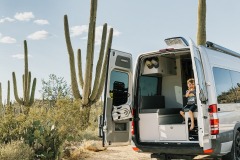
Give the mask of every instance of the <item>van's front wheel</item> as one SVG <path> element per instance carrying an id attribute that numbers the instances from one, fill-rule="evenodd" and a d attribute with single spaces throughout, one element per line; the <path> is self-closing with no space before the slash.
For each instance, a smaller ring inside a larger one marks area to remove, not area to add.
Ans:
<path id="1" fill-rule="evenodd" d="M 232 147 L 231 152 L 226 155 L 222 157 L 222 160 L 240 160 L 240 133 L 238 129 L 235 134 L 235 136 Z"/>

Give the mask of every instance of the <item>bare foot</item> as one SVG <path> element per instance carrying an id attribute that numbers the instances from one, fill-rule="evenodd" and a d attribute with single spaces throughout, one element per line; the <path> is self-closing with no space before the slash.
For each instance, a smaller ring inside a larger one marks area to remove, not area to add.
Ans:
<path id="1" fill-rule="evenodd" d="M 194 128 L 194 123 L 191 123 L 190 130 L 193 130 Z"/>

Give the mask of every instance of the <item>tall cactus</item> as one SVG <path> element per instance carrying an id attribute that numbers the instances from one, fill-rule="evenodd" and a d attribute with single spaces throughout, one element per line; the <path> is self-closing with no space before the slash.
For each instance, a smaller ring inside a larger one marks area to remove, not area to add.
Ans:
<path id="1" fill-rule="evenodd" d="M 111 27 L 108 38 L 107 46 L 106 46 L 107 28 L 106 22 L 103 26 L 102 38 L 100 51 L 98 61 L 96 67 L 96 72 L 93 87 L 91 90 L 92 82 L 92 77 L 93 65 L 94 53 L 95 31 L 96 24 L 97 4 L 97 0 L 91 0 L 90 19 L 88 32 L 87 53 L 86 60 L 85 75 L 83 80 L 82 71 L 81 52 L 80 48 L 78 51 L 78 58 L 77 56 L 78 64 L 78 69 L 79 85 L 83 92 L 81 96 L 77 81 L 75 66 L 74 52 L 72 47 L 69 30 L 68 19 L 66 14 L 64 17 L 64 27 L 66 43 L 68 52 L 69 58 L 71 77 L 71 83 L 74 99 L 80 99 L 84 107 L 85 106 L 89 106 L 97 102 L 97 101 L 101 96 L 106 75 L 106 65 L 108 57 L 109 52 L 111 48 L 112 42 L 113 30 Z"/>
<path id="2" fill-rule="evenodd" d="M 15 98 L 17 102 L 21 105 L 27 106 L 31 106 L 32 105 L 34 101 L 34 97 L 36 85 L 36 78 L 34 78 L 31 91 L 31 95 L 30 96 L 31 79 L 31 73 L 28 69 L 28 53 L 27 42 L 28 41 L 24 40 L 24 65 L 25 63 L 24 70 L 24 74 L 22 78 L 23 80 L 23 98 L 20 99 L 18 95 L 17 86 L 16 78 L 15 73 L 16 72 L 12 72 L 13 81 L 14 93 Z"/>
<path id="3" fill-rule="evenodd" d="M 197 44 L 200 45 L 205 45 L 206 43 L 206 0 L 198 0 L 198 17 L 197 32 Z"/>
<path id="4" fill-rule="evenodd" d="M 7 106 L 10 106 L 10 81 L 8 79 L 8 83 L 7 96 Z"/>

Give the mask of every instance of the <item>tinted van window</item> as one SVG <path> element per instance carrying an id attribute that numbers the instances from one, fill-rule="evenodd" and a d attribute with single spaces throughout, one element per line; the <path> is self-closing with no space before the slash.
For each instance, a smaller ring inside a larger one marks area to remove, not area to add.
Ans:
<path id="1" fill-rule="evenodd" d="M 122 72 L 113 70 L 111 73 L 110 82 L 110 88 L 109 93 L 111 98 L 113 98 L 113 104 L 114 106 L 118 106 L 126 103 L 128 99 L 128 93 L 129 81 L 129 77 L 127 73 Z"/>
<path id="2" fill-rule="evenodd" d="M 142 76 L 140 78 L 140 92 L 141 96 L 150 96 L 157 95 L 158 83 L 158 77 Z"/>
<path id="3" fill-rule="evenodd" d="M 213 70 L 214 77 L 216 89 L 217 95 L 217 99 L 219 104 L 228 103 L 235 103 L 236 101 L 236 94 L 235 96 L 234 89 L 232 83 L 231 74 L 230 76 L 230 71 L 225 69 L 214 67 Z"/>
<path id="4" fill-rule="evenodd" d="M 240 73 L 235 71 L 230 71 L 231 76 L 232 80 L 232 84 L 233 86 L 234 92 L 236 99 L 235 99 L 237 103 L 240 103 Z"/>

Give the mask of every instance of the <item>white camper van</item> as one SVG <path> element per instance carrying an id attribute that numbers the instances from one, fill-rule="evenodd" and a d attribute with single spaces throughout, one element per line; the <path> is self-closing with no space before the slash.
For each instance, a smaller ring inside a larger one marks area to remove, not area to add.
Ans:
<path id="1" fill-rule="evenodd" d="M 168 46 L 166 49 L 141 54 L 136 61 L 135 69 L 133 74 L 132 56 L 130 54 L 115 50 L 111 50 L 109 55 L 107 76 L 105 86 L 105 92 L 104 111 L 99 122 L 100 134 L 103 138 L 103 146 L 114 146 L 127 145 L 132 141 L 139 151 L 152 153 L 151 157 L 159 159 L 192 159 L 197 155 L 208 155 L 212 157 L 221 157 L 225 160 L 240 160 L 240 54 L 220 46 L 211 42 L 207 42 L 205 46 L 196 46 L 190 39 L 189 44 L 183 37 L 175 37 L 164 40 Z M 182 123 L 183 119 L 179 113 L 186 104 L 187 101 L 185 95 L 187 88 L 187 79 L 194 78 L 196 87 L 197 110 L 194 111 L 194 118 L 195 126 L 193 130 L 189 130 L 189 126 L 190 122 L 188 112 L 186 112 L 185 123 Z"/>

